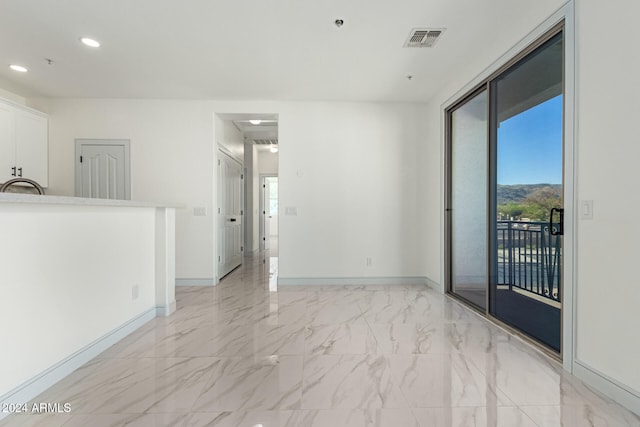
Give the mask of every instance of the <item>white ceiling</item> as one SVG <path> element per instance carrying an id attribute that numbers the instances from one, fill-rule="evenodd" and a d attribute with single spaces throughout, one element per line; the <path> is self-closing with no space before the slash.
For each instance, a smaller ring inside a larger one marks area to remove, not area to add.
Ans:
<path id="1" fill-rule="evenodd" d="M 226 99 L 390 101 L 424 102 L 447 82 L 452 71 L 487 58 L 497 58 L 522 37 L 562 4 L 562 0 L 168 0 L 0 0 L 0 87 L 27 97 L 169 98 Z M 411 29 L 416 27 L 447 28 L 434 48 L 402 48 Z M 83 36 L 95 38 L 103 44 L 98 50 L 85 47 L 78 40 Z M 13 62 L 29 67 L 29 73 L 19 74 L 7 68 Z M 336 18 L 345 20 L 341 29 L 333 25 Z M 50 66 L 44 58 L 55 61 Z"/>

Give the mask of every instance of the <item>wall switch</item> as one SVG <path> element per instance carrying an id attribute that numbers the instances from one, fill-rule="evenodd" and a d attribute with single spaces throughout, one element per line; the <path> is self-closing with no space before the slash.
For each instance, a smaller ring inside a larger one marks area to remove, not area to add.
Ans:
<path id="1" fill-rule="evenodd" d="M 582 200 L 580 203 L 580 215 L 581 219 L 586 220 L 593 220 L 593 200 Z"/>
<path id="2" fill-rule="evenodd" d="M 207 215 L 207 211 L 206 207 L 195 207 L 194 206 L 193 211 L 194 216 L 205 216 Z"/>
<path id="3" fill-rule="evenodd" d="M 372 259 L 371 257 L 367 257 L 365 261 L 366 266 L 368 267 L 372 267 Z"/>
<path id="4" fill-rule="evenodd" d="M 132 300 L 134 300 L 138 299 L 139 293 L 139 286 L 137 285 L 133 285 L 132 288 Z"/>
<path id="5" fill-rule="evenodd" d="M 286 207 L 285 208 L 285 215 L 293 216 L 297 216 L 298 214 L 297 207 L 293 207 L 290 206 Z"/>

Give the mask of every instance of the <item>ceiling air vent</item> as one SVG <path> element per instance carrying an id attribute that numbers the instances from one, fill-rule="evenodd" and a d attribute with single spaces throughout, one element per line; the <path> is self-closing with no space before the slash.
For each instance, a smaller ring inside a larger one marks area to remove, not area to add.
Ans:
<path id="1" fill-rule="evenodd" d="M 422 48 L 433 47 L 441 35 L 444 31 L 444 29 L 413 29 L 410 33 L 403 47 L 407 47 L 414 48 L 412 47 Z"/>
<path id="2" fill-rule="evenodd" d="M 277 145 L 278 143 L 278 139 L 254 139 L 254 144 L 259 145 Z"/>

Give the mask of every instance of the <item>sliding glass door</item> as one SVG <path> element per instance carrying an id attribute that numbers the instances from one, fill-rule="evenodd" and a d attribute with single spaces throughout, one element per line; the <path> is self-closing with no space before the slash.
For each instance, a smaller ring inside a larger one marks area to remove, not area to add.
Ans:
<path id="1" fill-rule="evenodd" d="M 451 291 L 481 309 L 485 309 L 487 305 L 487 285 L 488 277 L 487 258 L 488 254 L 487 233 L 487 170 L 488 166 L 487 135 L 487 91 L 482 89 L 464 100 L 451 111 L 449 116 L 451 181 L 450 206 L 450 238 L 451 264 L 450 272 Z"/>
<path id="2" fill-rule="evenodd" d="M 491 120 L 492 142 L 496 154 L 495 169 L 491 184 L 495 198 L 491 205 L 492 261 L 490 313 L 497 318 L 519 329 L 554 350 L 560 352 L 561 330 L 561 274 L 563 185 L 563 33 L 558 33 L 494 80 L 491 84 L 494 113 Z"/>
<path id="3" fill-rule="evenodd" d="M 449 291 L 504 323 L 517 329 L 555 352 L 561 352 L 563 193 L 563 85 L 564 43 L 562 27 L 537 43 L 459 102 L 447 110 L 448 189 L 447 194 L 447 258 Z"/>

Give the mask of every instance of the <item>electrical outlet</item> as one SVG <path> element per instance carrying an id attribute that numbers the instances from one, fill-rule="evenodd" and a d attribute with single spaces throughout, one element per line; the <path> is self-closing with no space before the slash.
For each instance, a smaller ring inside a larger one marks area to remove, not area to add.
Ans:
<path id="1" fill-rule="evenodd" d="M 206 207 L 195 207 L 194 206 L 193 211 L 194 216 L 205 216 L 207 215 L 207 211 Z"/>
<path id="2" fill-rule="evenodd" d="M 139 295 L 139 286 L 137 285 L 133 285 L 132 288 L 132 300 L 134 300 L 138 299 Z"/>

